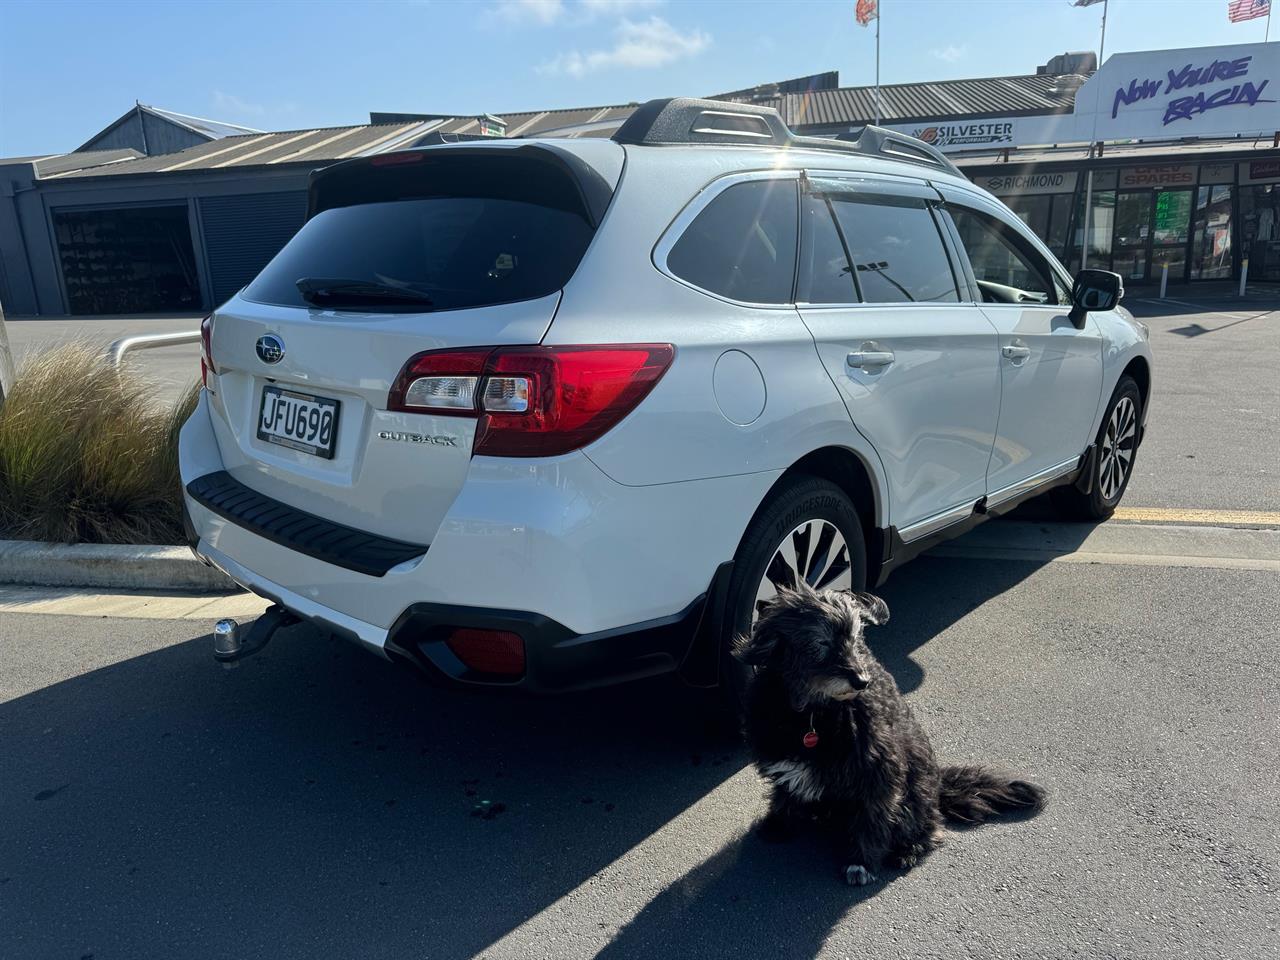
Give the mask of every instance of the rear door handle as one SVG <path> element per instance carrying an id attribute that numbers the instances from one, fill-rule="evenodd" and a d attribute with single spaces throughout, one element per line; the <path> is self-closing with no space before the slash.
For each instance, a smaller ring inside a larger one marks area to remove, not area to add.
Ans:
<path id="1" fill-rule="evenodd" d="M 1005 358 L 1016 362 L 1023 361 L 1029 358 L 1031 353 L 1031 349 L 1017 340 L 1012 343 L 1002 347 L 1002 354 Z"/>
<path id="2" fill-rule="evenodd" d="M 846 362 L 849 367 L 867 370 L 877 369 L 893 364 L 896 355 L 890 350 L 871 350 L 865 349 L 852 352 L 847 355 Z"/>

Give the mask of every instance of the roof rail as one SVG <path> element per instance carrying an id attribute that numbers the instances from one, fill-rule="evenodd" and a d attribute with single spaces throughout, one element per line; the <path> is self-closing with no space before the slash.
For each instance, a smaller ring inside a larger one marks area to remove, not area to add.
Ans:
<path id="1" fill-rule="evenodd" d="M 877 156 L 929 166 L 957 176 L 963 176 L 952 162 L 934 147 L 910 136 L 869 124 L 856 134 L 842 134 L 834 138 L 796 136 L 787 126 L 776 109 L 748 104 L 687 98 L 651 99 L 633 112 L 611 138 L 615 142 L 635 145 L 726 144 L 789 147 Z"/>

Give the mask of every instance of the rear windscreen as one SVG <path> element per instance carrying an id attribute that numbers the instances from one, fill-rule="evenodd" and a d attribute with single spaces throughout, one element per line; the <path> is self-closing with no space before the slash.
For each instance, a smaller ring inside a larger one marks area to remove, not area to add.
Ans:
<path id="1" fill-rule="evenodd" d="M 544 163 L 456 156 L 386 168 L 356 168 L 317 182 L 312 204 L 318 211 L 242 293 L 250 301 L 293 306 L 313 306 L 298 289 L 298 280 L 319 278 L 375 284 L 425 296 L 435 311 L 485 306 L 542 297 L 561 289 L 571 277 L 594 232 L 588 209 L 569 175 Z M 402 304 L 369 302 L 344 307 L 358 310 L 405 309 Z"/>

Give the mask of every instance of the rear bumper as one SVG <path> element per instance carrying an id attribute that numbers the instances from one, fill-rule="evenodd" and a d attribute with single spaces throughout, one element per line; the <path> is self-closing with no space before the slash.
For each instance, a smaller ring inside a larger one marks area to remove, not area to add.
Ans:
<path id="1" fill-rule="evenodd" d="M 245 587 L 325 629 L 387 657 L 406 658 L 435 676 L 461 684 L 475 683 L 443 644 L 442 631 L 453 626 L 510 629 L 525 639 L 527 674 L 514 685 L 537 690 L 568 689 L 666 671 L 679 667 L 698 628 L 715 573 L 734 555 L 743 530 L 777 474 L 770 473 L 642 487 L 618 485 L 580 452 L 546 460 L 473 458 L 466 480 L 423 555 L 371 576 L 279 543 L 288 530 L 271 539 L 224 502 L 216 511 L 187 492 L 184 501 L 195 551 Z M 180 456 L 184 484 L 225 469 L 203 400 L 181 433 Z"/>

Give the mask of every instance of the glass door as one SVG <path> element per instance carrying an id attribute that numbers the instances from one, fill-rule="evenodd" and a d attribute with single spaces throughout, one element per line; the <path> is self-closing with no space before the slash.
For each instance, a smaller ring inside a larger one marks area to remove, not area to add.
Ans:
<path id="1" fill-rule="evenodd" d="M 1205 279 L 1229 279 L 1232 274 L 1231 216 L 1233 187 L 1229 184 L 1199 187 L 1194 215 L 1192 256 L 1190 276 L 1192 280 Z"/>
<path id="2" fill-rule="evenodd" d="M 1152 232 L 1152 249 L 1149 280 L 1156 282 L 1160 281 L 1163 265 L 1168 264 L 1168 276 L 1171 281 L 1180 282 L 1185 280 L 1187 264 L 1187 244 L 1189 239 L 1194 190 L 1188 189 L 1161 190 L 1155 194 Z"/>
<path id="3" fill-rule="evenodd" d="M 1153 192 L 1148 190 L 1118 193 L 1114 219 L 1114 236 L 1112 248 L 1112 269 L 1126 280 L 1145 282 L 1148 278 L 1151 255 L 1151 224 L 1153 205 Z"/>

